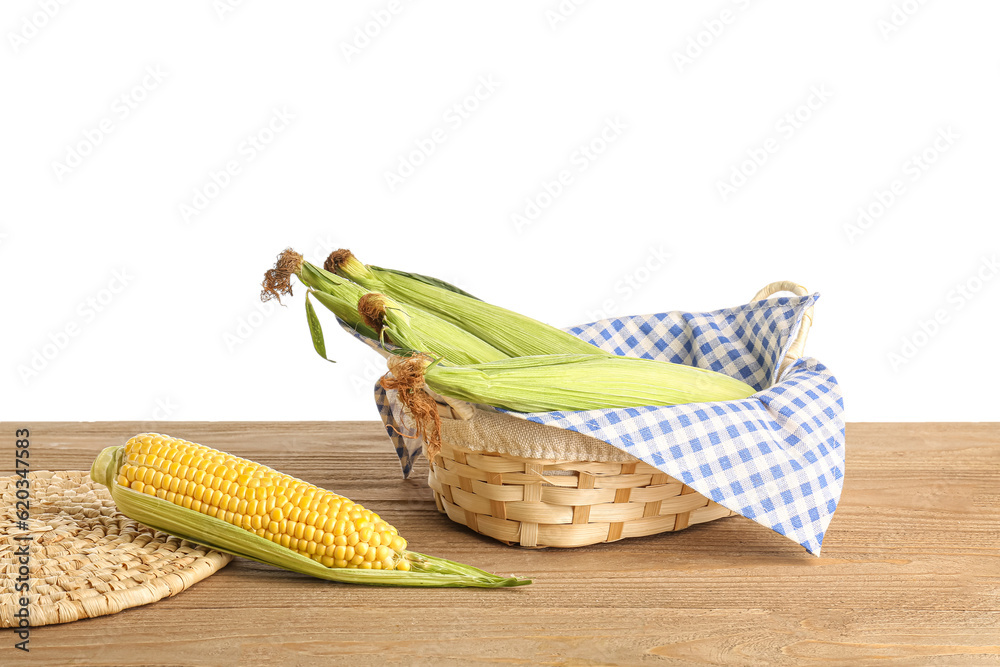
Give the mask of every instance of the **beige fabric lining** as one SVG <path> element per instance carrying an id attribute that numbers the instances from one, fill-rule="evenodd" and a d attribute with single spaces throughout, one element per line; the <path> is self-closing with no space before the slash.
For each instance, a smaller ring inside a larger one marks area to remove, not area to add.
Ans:
<path id="1" fill-rule="evenodd" d="M 524 419 L 485 409 L 474 409 L 469 419 L 455 418 L 442 418 L 441 434 L 443 442 L 474 451 L 499 453 L 518 458 L 613 462 L 623 463 L 637 461 L 635 457 L 601 440 L 576 432 L 528 421 Z"/>

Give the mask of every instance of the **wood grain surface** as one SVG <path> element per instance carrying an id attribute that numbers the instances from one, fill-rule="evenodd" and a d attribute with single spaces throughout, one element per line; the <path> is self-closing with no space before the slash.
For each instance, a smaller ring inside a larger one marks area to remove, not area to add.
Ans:
<path id="1" fill-rule="evenodd" d="M 531 550 L 509 547 L 455 525 L 435 510 L 423 462 L 408 481 L 401 478 L 398 462 L 380 424 L 371 422 L 301 423 L 1 423 L 0 474 L 12 474 L 15 428 L 30 427 L 32 469 L 87 469 L 100 449 L 141 431 L 157 430 L 251 458 L 345 495 L 380 513 L 407 537 L 413 549 L 466 562 L 492 571 L 532 577 L 534 585 L 510 590 L 386 589 L 333 584 L 239 559 L 215 575 L 172 598 L 115 615 L 32 630 L 29 655 L 15 649 L 13 632 L 0 630 L 0 665 L 401 665 L 533 664 L 556 665 L 650 664 L 675 665 L 1000 665 L 1000 424 L 853 424 L 848 426 L 846 486 L 819 559 L 788 540 L 742 517 L 723 519 L 677 532 L 570 550 Z"/>

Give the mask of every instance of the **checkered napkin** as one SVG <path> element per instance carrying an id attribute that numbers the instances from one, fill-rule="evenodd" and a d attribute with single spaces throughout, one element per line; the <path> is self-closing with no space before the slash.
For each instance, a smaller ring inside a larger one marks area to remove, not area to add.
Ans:
<path id="1" fill-rule="evenodd" d="M 803 314 L 819 298 L 817 294 L 802 297 L 770 299 L 728 309 L 702 313 L 673 312 L 609 319 L 567 329 L 573 334 L 605 350 L 624 355 L 644 357 L 707 368 L 742 380 L 759 391 L 745 400 L 656 407 L 509 414 L 539 423 L 579 432 L 607 442 L 679 480 L 718 503 L 797 542 L 816 556 L 841 494 L 845 458 L 843 404 L 836 378 L 816 359 L 800 359 L 777 377 L 778 369 L 801 325 Z M 421 448 L 412 431 L 394 392 L 375 385 L 375 399 L 406 476 Z"/>

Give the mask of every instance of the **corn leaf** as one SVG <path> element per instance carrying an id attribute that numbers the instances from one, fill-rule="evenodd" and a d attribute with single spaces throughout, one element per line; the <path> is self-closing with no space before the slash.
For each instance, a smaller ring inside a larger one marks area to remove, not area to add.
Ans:
<path id="1" fill-rule="evenodd" d="M 323 358 L 332 363 L 336 363 L 335 361 L 328 358 L 325 346 L 325 342 L 322 328 L 317 316 L 314 308 L 309 298 L 309 293 L 307 292 L 305 304 L 307 320 L 313 345 L 316 352 Z"/>

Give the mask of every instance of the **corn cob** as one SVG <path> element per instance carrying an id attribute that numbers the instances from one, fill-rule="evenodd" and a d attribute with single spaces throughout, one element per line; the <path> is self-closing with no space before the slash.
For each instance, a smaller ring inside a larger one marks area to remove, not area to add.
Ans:
<path id="1" fill-rule="evenodd" d="M 474 364 L 506 359 L 506 355 L 467 332 L 450 323 L 413 306 L 402 306 L 385 295 L 373 292 L 365 295 L 359 300 L 358 309 L 364 322 L 381 334 L 383 341 L 405 349 L 429 354 L 448 364 Z M 316 297 L 322 301 L 321 294 Z"/>
<path id="2" fill-rule="evenodd" d="M 527 581 L 495 576 L 472 567 L 408 551 L 406 540 L 378 515 L 341 496 L 262 465 L 214 449 L 172 437 L 151 433 L 134 436 L 122 447 L 108 447 L 97 457 L 91 471 L 92 478 L 108 487 L 119 509 L 126 515 L 152 527 L 210 547 L 307 574 L 337 581 L 390 585 L 498 587 L 520 585 Z"/>
<path id="3" fill-rule="evenodd" d="M 321 269 L 303 260 L 302 256 L 289 249 L 281 254 L 275 267 L 267 273 L 261 298 L 280 298 L 280 294 L 291 293 L 290 276 L 295 275 L 310 289 L 308 293 L 350 326 L 367 337 L 405 349 L 427 353 L 448 363 L 461 364 L 483 363 L 506 358 L 505 354 L 466 331 L 422 309 L 408 305 L 404 307 L 384 295 L 373 293 L 349 280 Z M 311 326 L 319 330 L 318 322 L 310 321 Z"/>
<path id="4" fill-rule="evenodd" d="M 323 267 L 328 271 L 348 279 L 372 291 L 382 293 L 406 305 L 413 305 L 452 323 L 470 333 L 511 357 L 572 353 L 611 355 L 568 333 L 534 319 L 432 283 L 425 277 L 415 277 L 405 273 L 366 265 L 357 260 L 350 251 L 341 249 L 330 254 Z"/>
<path id="5" fill-rule="evenodd" d="M 388 360 L 392 376 L 381 379 L 383 388 L 395 389 L 427 442 L 428 459 L 432 460 L 440 444 L 440 418 L 433 399 L 421 390 L 424 386 L 443 396 L 519 412 L 575 411 L 596 409 L 675 405 L 687 403 L 737 400 L 747 398 L 756 392 L 752 387 L 731 377 L 705 369 L 632 357 L 597 355 L 550 355 L 513 358 L 489 363 L 466 366 L 446 366 L 434 363 L 426 356 L 414 355 L 409 357 L 393 356 Z"/>
<path id="6" fill-rule="evenodd" d="M 390 358 L 390 368 L 395 376 L 406 365 L 418 371 L 432 390 L 445 396 L 519 412 L 572 411 L 598 409 L 672 405 L 700 402 L 739 400 L 753 395 L 756 391 L 745 383 L 720 373 L 700 368 L 633 357 L 590 355 L 546 355 L 514 358 L 489 363 L 464 366 L 447 366 L 435 364 L 427 357 L 415 356 Z"/>

